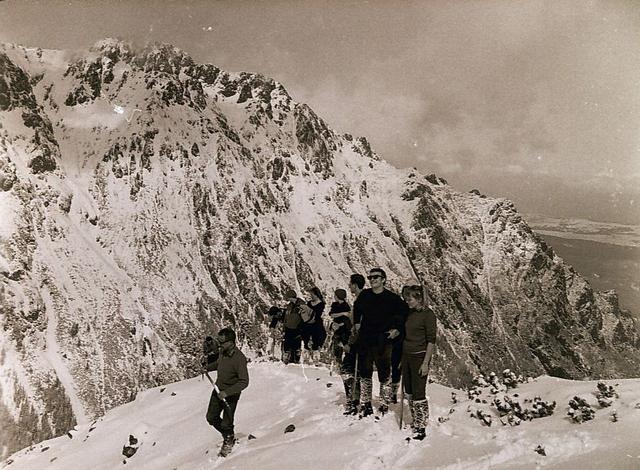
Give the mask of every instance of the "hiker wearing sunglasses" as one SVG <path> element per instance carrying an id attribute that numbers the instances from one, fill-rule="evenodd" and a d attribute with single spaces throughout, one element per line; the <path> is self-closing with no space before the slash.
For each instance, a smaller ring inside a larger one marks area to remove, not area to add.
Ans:
<path id="1" fill-rule="evenodd" d="M 230 328 L 223 328 L 218 333 L 216 342 L 218 346 L 218 354 L 210 357 L 216 358 L 212 361 L 207 361 L 205 367 L 207 371 L 217 370 L 217 377 L 208 407 L 206 418 L 209 424 L 223 435 L 223 443 L 219 455 L 223 457 L 227 456 L 235 444 L 234 425 L 234 415 L 241 392 L 249 386 L 249 378 L 247 368 L 247 360 L 243 353 L 236 347 L 236 332 Z"/>
<path id="2" fill-rule="evenodd" d="M 386 274 L 382 268 L 372 268 L 367 277 L 372 288 L 363 290 L 354 304 L 354 319 L 360 319 L 358 347 L 359 374 L 361 378 L 360 411 L 360 417 L 365 417 L 374 413 L 371 402 L 373 367 L 375 363 L 380 384 L 380 404 L 378 411 L 384 415 L 388 410 L 391 397 L 391 367 L 392 345 L 393 340 L 401 336 L 404 328 L 404 322 L 408 312 L 408 308 L 404 301 L 396 294 L 385 288 Z"/>

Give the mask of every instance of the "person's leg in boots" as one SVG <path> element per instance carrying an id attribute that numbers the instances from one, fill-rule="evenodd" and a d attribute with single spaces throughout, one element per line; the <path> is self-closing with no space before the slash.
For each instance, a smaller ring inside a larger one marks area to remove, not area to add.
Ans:
<path id="1" fill-rule="evenodd" d="M 216 393 L 212 392 L 206 415 L 207 422 L 212 426 L 219 432 L 223 434 L 220 426 L 222 421 L 221 416 L 223 409 L 223 404 L 217 397 Z"/>
<path id="2" fill-rule="evenodd" d="M 292 347 L 293 351 L 292 356 L 292 361 L 296 364 L 300 363 L 301 359 L 302 336 L 300 332 L 294 329 L 295 334 L 292 338 Z"/>
<path id="3" fill-rule="evenodd" d="M 426 428 L 428 423 L 429 413 L 429 407 L 426 395 L 426 388 L 428 377 L 422 376 L 419 372 L 421 366 L 424 360 L 425 354 L 421 354 L 411 355 L 410 359 L 411 381 L 413 393 L 412 392 L 414 411 L 413 427 L 414 434 L 413 439 L 422 440 L 426 437 Z"/>
<path id="4" fill-rule="evenodd" d="M 283 348 L 284 352 L 283 357 L 283 362 L 286 364 L 293 361 L 293 349 L 294 337 L 296 333 L 295 330 L 290 329 L 286 328 L 284 332 Z"/>
<path id="5" fill-rule="evenodd" d="M 391 379 L 391 355 L 392 349 L 391 344 L 386 343 L 378 346 L 375 351 L 375 362 L 378 375 L 378 379 L 380 383 L 380 405 L 378 410 L 381 414 L 385 414 L 388 411 L 391 397 L 391 387 L 390 383 Z"/>
<path id="6" fill-rule="evenodd" d="M 414 403 L 413 399 L 412 392 L 411 371 L 407 355 L 403 355 L 402 362 L 402 371 L 403 379 L 402 381 L 404 389 L 404 396 L 407 401 L 410 413 L 411 419 L 411 424 L 412 430 L 414 429 L 415 413 Z"/>
<path id="7" fill-rule="evenodd" d="M 402 341 L 396 339 L 392 344 L 391 367 L 391 391 L 390 402 L 396 405 L 399 386 L 401 381 L 402 369 Z"/>
<path id="8" fill-rule="evenodd" d="M 223 407 L 223 415 L 220 424 L 220 431 L 223 436 L 223 444 L 219 454 L 224 457 L 230 453 L 235 442 L 234 425 L 234 416 L 237 405 L 239 399 L 239 395 L 233 395 L 226 398 L 227 406 L 222 405 Z"/>
<path id="9" fill-rule="evenodd" d="M 345 415 L 356 415 L 358 412 L 358 404 L 360 396 L 359 391 L 359 380 L 356 380 L 355 375 L 356 352 L 352 350 L 349 350 L 342 359 L 340 371 L 344 385 L 346 397 Z"/>
<path id="10" fill-rule="evenodd" d="M 371 401 L 372 397 L 372 381 L 374 357 L 372 347 L 366 347 L 361 350 L 358 357 L 359 364 L 360 388 L 360 417 L 362 418 L 373 414 L 373 410 Z"/>

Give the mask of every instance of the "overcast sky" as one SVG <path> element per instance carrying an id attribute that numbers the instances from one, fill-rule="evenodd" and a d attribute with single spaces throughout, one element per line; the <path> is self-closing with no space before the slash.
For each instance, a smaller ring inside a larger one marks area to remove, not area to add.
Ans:
<path id="1" fill-rule="evenodd" d="M 139 44 L 154 40 L 171 43 L 187 51 L 198 62 L 211 62 L 226 70 L 258 72 L 281 81 L 296 101 L 306 102 L 336 130 L 366 136 L 378 153 L 398 167 L 416 166 L 423 172 L 439 174 L 460 190 L 476 188 L 489 195 L 508 197 L 524 212 L 640 224 L 640 1 L 406 1 L 233 0 L 207 1 L 58 1 L 0 0 L 0 40 L 45 48 L 83 48 L 104 37 L 116 37 Z"/>

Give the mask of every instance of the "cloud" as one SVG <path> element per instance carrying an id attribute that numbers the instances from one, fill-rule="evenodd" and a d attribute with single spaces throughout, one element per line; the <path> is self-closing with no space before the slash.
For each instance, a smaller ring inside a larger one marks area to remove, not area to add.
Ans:
<path id="1" fill-rule="evenodd" d="M 68 47 L 114 34 L 134 41 L 159 40 L 175 44 L 192 54 L 196 60 L 215 64 L 227 70 L 259 72 L 282 82 L 296 100 L 306 102 L 336 130 L 368 137 L 376 151 L 396 165 L 435 172 L 460 185 L 486 187 L 517 198 L 526 193 L 528 205 L 568 207 L 565 201 L 574 201 L 576 210 L 612 201 L 603 188 L 620 186 L 625 194 L 631 186 L 624 178 L 640 172 L 640 87 L 636 84 L 640 71 L 640 8 L 635 1 L 577 2 L 572 0 L 512 2 L 455 2 L 440 0 L 409 2 L 368 1 L 365 9 L 361 2 L 301 2 L 237 2 L 221 0 L 214 5 L 198 0 L 171 4 L 155 0 L 155 8 L 141 7 L 136 1 L 74 8 L 74 16 L 65 8 L 53 5 L 45 16 L 33 8 L 16 4 L 0 37 L 43 46 Z M 215 25 L 212 31 L 202 32 L 201 25 Z M 69 28 L 70 24 L 80 22 L 85 28 Z M 141 26 L 153 24 L 153 32 Z"/>

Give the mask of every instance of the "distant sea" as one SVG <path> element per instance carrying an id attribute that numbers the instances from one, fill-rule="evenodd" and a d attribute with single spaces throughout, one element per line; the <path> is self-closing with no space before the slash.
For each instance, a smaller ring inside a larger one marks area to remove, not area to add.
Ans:
<path id="1" fill-rule="evenodd" d="M 634 246 L 626 246 L 578 239 L 563 238 L 542 234 L 542 236 L 549 245 L 553 247 L 554 251 L 588 280 L 594 289 L 602 291 L 614 289 L 618 294 L 621 308 L 629 310 L 635 317 L 640 319 L 640 247 Z"/>

